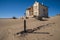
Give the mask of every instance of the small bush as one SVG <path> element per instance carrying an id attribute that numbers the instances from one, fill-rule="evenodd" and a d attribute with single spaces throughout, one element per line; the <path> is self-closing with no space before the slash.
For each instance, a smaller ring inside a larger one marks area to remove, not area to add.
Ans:
<path id="1" fill-rule="evenodd" d="M 35 18 L 37 16 L 34 15 L 33 17 Z"/>
<path id="2" fill-rule="evenodd" d="M 29 17 L 26 17 L 26 19 L 29 19 Z"/>
<path id="3" fill-rule="evenodd" d="M 16 17 L 12 17 L 14 19 L 18 19 Z"/>

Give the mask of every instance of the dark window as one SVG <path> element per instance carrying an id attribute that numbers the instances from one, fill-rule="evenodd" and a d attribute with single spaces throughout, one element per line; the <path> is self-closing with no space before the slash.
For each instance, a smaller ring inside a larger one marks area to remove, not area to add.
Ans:
<path id="1" fill-rule="evenodd" d="M 45 9 L 43 9 L 43 12 L 45 12 Z"/>

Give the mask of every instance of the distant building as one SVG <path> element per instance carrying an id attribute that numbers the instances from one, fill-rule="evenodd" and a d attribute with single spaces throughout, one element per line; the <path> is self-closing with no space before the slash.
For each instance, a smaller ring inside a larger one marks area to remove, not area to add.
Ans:
<path id="1" fill-rule="evenodd" d="M 34 6 L 30 6 L 32 7 L 26 9 L 26 17 L 30 17 L 39 16 L 44 17 L 48 17 L 48 7 L 44 5 L 39 3 L 40 2 L 34 1 L 36 2 L 32 5 Z"/>

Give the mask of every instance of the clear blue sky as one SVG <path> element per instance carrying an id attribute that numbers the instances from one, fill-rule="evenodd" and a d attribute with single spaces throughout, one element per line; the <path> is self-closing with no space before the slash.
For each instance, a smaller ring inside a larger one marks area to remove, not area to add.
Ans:
<path id="1" fill-rule="evenodd" d="M 33 5 L 34 4 L 34 0 L 0 0 L 0 18 L 10 18 L 14 16 L 18 18 L 21 16 L 23 16 L 25 12 L 26 8 L 27 8 Z M 48 6 L 48 10 L 49 16 L 54 16 L 58 13 L 60 13 L 60 0 L 44 0 L 43 3 L 44 1 L 44 5 Z M 41 3 L 42 3 L 42 0 L 36 0 Z"/>

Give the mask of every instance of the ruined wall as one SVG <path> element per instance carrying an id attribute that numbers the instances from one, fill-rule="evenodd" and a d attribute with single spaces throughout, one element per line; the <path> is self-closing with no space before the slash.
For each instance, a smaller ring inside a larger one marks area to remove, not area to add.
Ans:
<path id="1" fill-rule="evenodd" d="M 39 8 L 40 8 L 39 12 L 39 16 L 46 17 L 48 17 L 48 8 L 43 5 L 40 5 Z"/>
<path id="2" fill-rule="evenodd" d="M 29 17 L 29 10 L 26 10 L 26 17 Z"/>
<path id="3" fill-rule="evenodd" d="M 31 7 L 27 9 L 26 12 L 26 17 L 33 17 L 34 13 L 33 15 L 33 7 Z"/>

